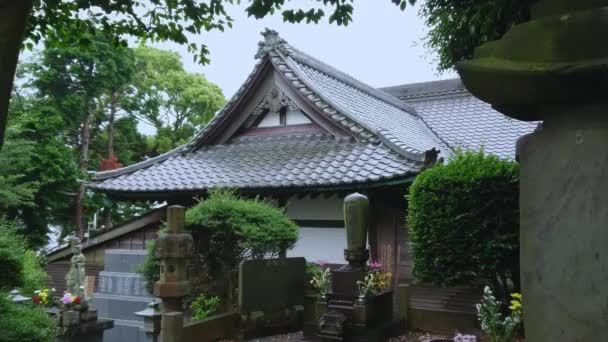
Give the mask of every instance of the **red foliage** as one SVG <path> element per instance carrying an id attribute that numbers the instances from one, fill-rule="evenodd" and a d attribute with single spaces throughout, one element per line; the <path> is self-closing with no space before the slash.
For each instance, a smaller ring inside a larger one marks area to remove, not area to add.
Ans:
<path id="1" fill-rule="evenodd" d="M 123 167 L 123 164 L 121 164 L 116 156 L 113 155 L 108 158 L 104 159 L 105 158 L 101 158 L 101 162 L 98 168 L 98 171 L 105 171 L 112 170 Z"/>

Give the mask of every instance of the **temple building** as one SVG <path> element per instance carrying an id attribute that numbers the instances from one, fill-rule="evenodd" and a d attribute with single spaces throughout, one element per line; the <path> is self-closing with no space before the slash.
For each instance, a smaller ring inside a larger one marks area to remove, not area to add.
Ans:
<path id="1" fill-rule="evenodd" d="M 283 208 L 301 227 L 299 243 L 289 255 L 304 256 L 309 260 L 323 259 L 332 262 L 343 262 L 343 249 L 346 245 L 343 225 L 342 198 L 355 190 L 370 197 L 372 223 L 369 240 L 372 258 L 383 263 L 399 282 L 408 282 L 412 278 L 405 225 L 407 188 L 418 174 L 441 158 L 447 159 L 457 149 L 483 150 L 507 159 L 515 159 L 516 138 L 535 130 L 536 124 L 508 119 L 466 91 L 459 79 L 413 84 L 376 89 L 292 47 L 273 30 L 265 30 L 256 55 L 257 63 L 238 91 L 204 128 L 188 143 L 162 155 L 127 167 L 95 174 L 88 188 L 121 200 L 154 200 L 173 204 L 192 205 L 195 198 L 204 198 L 208 190 L 217 187 L 235 188 L 245 196 L 260 196 Z M 157 222 L 163 218 L 160 210 L 109 231 L 83 245 L 85 254 L 95 248 L 143 248 L 144 241 L 152 238 Z M 65 251 L 59 250 L 49 256 L 49 263 L 63 261 Z"/>

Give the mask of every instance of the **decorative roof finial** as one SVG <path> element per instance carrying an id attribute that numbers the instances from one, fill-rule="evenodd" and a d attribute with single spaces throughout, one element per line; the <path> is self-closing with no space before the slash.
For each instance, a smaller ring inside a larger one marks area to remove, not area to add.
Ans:
<path id="1" fill-rule="evenodd" d="M 264 40 L 258 43 L 258 50 L 254 57 L 257 59 L 263 58 L 265 55 L 274 50 L 278 51 L 286 55 L 291 55 L 293 52 L 289 46 L 286 40 L 280 37 L 277 31 L 267 28 L 260 34 L 264 37 Z"/>

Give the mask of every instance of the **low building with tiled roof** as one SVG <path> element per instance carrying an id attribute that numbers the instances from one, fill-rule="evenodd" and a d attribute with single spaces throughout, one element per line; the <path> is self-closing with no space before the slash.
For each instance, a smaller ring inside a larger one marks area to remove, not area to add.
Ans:
<path id="1" fill-rule="evenodd" d="M 354 191 L 364 192 L 370 197 L 373 219 L 369 239 L 372 257 L 380 261 L 401 280 L 410 278 L 410 261 L 404 224 L 406 203 L 404 196 L 408 186 L 418 173 L 441 157 L 448 158 L 456 148 L 481 150 L 514 160 L 516 138 L 534 130 L 537 124 L 509 120 L 466 91 L 458 79 L 376 89 L 292 47 L 274 31 L 266 30 L 256 56 L 258 62 L 239 90 L 203 129 L 188 143 L 160 156 L 116 170 L 96 173 L 87 187 L 121 199 L 145 199 L 190 205 L 195 197 L 204 197 L 208 190 L 215 187 L 235 188 L 245 195 L 263 196 L 286 208 L 286 212 L 301 226 L 300 242 L 290 254 L 338 262 L 343 260 L 342 249 L 345 244 L 341 202 L 344 195 Z"/>

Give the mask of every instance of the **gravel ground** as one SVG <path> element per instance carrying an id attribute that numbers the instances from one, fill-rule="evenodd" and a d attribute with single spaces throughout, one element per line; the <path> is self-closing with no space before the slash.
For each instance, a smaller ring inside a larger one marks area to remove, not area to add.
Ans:
<path id="1" fill-rule="evenodd" d="M 425 332 L 410 332 L 406 334 L 398 337 L 396 337 L 391 339 L 390 342 L 421 342 L 431 338 L 445 338 L 448 336 L 442 335 L 432 334 Z M 301 332 L 297 333 L 283 335 L 279 335 L 249 340 L 249 342 L 294 342 L 298 341 L 302 336 Z"/>

